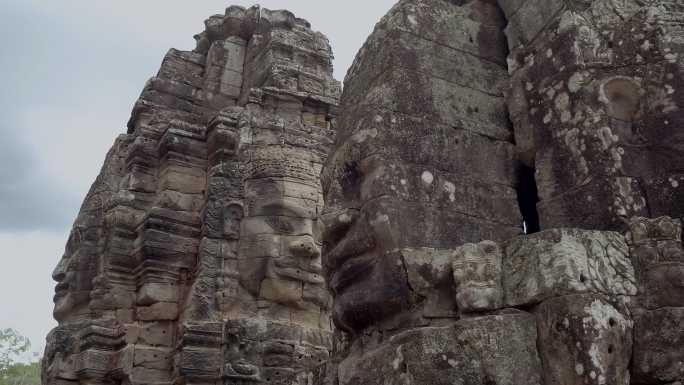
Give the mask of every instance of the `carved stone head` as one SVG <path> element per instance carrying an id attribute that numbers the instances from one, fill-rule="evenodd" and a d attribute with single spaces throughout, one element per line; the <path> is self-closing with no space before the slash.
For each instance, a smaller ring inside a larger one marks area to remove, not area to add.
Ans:
<path id="1" fill-rule="evenodd" d="M 480 1 L 431 1 L 422 13 L 409 0 L 400 3 L 387 14 L 359 52 L 346 77 L 334 148 L 323 171 L 325 205 L 324 265 L 334 297 L 334 319 L 339 328 L 357 332 L 374 325 L 382 326 L 420 300 L 411 297 L 401 256 L 396 250 L 426 248 L 449 249 L 486 239 L 497 241 L 519 235 L 521 220 L 515 193 L 514 152 L 505 101 L 492 95 L 502 93 L 496 82 L 479 82 L 483 79 L 507 78 L 503 68 L 494 68 L 489 61 L 504 60 L 502 52 L 497 52 L 504 40 L 502 17 L 489 17 L 498 13 L 495 3 Z M 475 39 L 463 39 L 463 31 L 451 25 L 482 25 Z M 470 59 L 479 75 L 465 76 L 454 70 Z M 403 31 L 424 37 L 425 43 L 405 43 Z M 443 43 L 457 49 L 452 54 L 436 57 Z M 439 15 L 454 15 L 448 24 Z M 467 53 L 477 49 L 476 58 Z M 416 19 L 405 15 L 415 12 Z M 444 68 L 436 62 L 449 64 Z"/>
<path id="2" fill-rule="evenodd" d="M 224 207 L 222 212 L 223 226 L 223 238 L 230 240 L 239 240 L 240 234 L 241 222 L 244 216 L 244 210 L 242 204 L 235 202 L 231 202 Z"/>
<path id="3" fill-rule="evenodd" d="M 470 179 L 474 174 L 487 181 L 497 175 L 505 181 L 509 176 L 503 160 L 507 157 L 505 148 L 490 149 L 477 135 L 426 123 L 420 119 L 397 114 L 368 112 L 354 127 L 359 127 L 353 134 L 342 133 L 336 148 L 327 163 L 322 175 L 326 205 L 323 219 L 326 229 L 324 237 L 324 264 L 329 284 L 334 296 L 334 320 L 340 328 L 349 331 L 359 330 L 386 319 L 410 306 L 411 301 L 402 261 L 396 250 L 408 248 L 429 248 L 448 249 L 484 239 L 500 240 L 518 234 L 518 213 L 512 189 Z M 498 212 L 490 217 L 508 218 L 498 225 L 483 217 L 495 206 L 499 207 Z M 490 159 L 479 158 L 489 152 Z"/>
<path id="4" fill-rule="evenodd" d="M 227 320 L 224 325 L 223 358 L 223 377 L 227 384 L 269 383 L 276 384 L 312 383 L 296 381 L 300 378 L 311 378 L 315 368 L 322 365 L 328 360 L 331 347 L 331 337 L 330 333 L 315 329 L 311 329 L 291 324 L 282 324 L 270 321 L 250 319 Z"/>
<path id="5" fill-rule="evenodd" d="M 96 274 L 95 253 L 94 247 L 87 239 L 89 230 L 76 226 L 72 231 L 66 246 L 64 255 L 52 273 L 52 277 L 56 282 L 54 301 L 55 305 L 53 315 L 59 321 L 64 321 L 67 316 L 77 316 L 75 310 L 87 306 L 93 286 L 92 281 Z"/>
<path id="6" fill-rule="evenodd" d="M 457 305 L 461 311 L 473 311 L 495 309 L 502 307 L 503 295 L 501 284 L 501 267 L 502 253 L 500 247 L 494 242 L 486 241 L 479 244 L 468 244 L 456 249 L 452 265 L 456 289 Z"/>
<path id="7" fill-rule="evenodd" d="M 320 183 L 311 168 L 309 155 L 295 149 L 282 146 L 265 146 L 254 150 L 248 178 L 245 182 L 246 217 L 242 220 L 239 250 L 240 259 L 239 264 L 241 285 L 259 299 L 296 308 L 303 308 L 312 302 L 314 306 L 326 307 L 327 298 L 304 298 L 307 292 L 325 292 L 321 273 L 320 234 L 317 217 L 321 200 Z"/>

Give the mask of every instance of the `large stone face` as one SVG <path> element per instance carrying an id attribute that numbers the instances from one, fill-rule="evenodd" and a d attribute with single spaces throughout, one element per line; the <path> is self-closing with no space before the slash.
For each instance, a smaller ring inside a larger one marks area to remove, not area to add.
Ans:
<path id="1" fill-rule="evenodd" d="M 46 384 L 115 383 L 134 384 L 288 382 L 311 376 L 327 361 L 332 344 L 329 297 L 321 273 L 319 212 L 323 209 L 319 173 L 327 155 L 340 87 L 332 77 L 331 49 L 325 37 L 287 11 L 231 7 L 222 15 L 209 18 L 193 52 L 169 51 L 157 75 L 148 82 L 132 113 L 128 133 L 117 139 L 76 220 L 64 254 L 53 275 L 57 282 L 54 314 L 60 325 L 49 335 L 42 378 Z"/>
<path id="2" fill-rule="evenodd" d="M 325 253 L 324 266 L 330 287 L 335 294 L 334 319 L 338 327 L 354 333 L 414 306 L 403 270 L 405 261 L 394 251 L 405 248 L 448 248 L 487 239 L 503 240 L 520 233 L 522 223 L 516 202 L 514 149 L 511 128 L 506 117 L 503 93 L 505 82 L 503 20 L 492 2 L 476 1 L 461 5 L 441 0 L 401 1 L 382 19 L 357 56 L 347 75 L 335 146 L 322 175 L 326 202 L 324 220 L 328 229 L 324 242 Z"/>

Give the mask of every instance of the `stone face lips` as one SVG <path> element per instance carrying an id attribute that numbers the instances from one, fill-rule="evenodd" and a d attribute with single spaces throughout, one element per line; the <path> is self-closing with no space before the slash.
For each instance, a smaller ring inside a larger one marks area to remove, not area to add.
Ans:
<path id="1" fill-rule="evenodd" d="M 289 382 L 312 375 L 327 359 L 332 337 L 329 316 L 330 300 L 321 275 L 319 224 L 317 218 L 323 203 L 318 175 L 328 152 L 340 85 L 332 77 L 331 51 L 327 38 L 287 11 L 231 7 L 222 15 L 209 18 L 194 52 L 169 51 L 157 75 L 148 82 L 134 107 L 127 134 L 118 138 L 79 213 L 63 257 L 53 276 L 57 282 L 54 313 L 60 325 L 50 334 L 42 371 L 45 384 L 105 383 L 152 384 L 263 381 Z"/>

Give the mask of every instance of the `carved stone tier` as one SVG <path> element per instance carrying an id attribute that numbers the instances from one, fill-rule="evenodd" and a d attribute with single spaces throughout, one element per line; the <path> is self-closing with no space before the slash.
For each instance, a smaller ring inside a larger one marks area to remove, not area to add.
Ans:
<path id="1" fill-rule="evenodd" d="M 284 381 L 307 375 L 327 360 L 331 344 L 331 324 L 328 317 L 329 297 L 320 274 L 320 234 L 317 217 L 323 208 L 319 176 L 330 143 L 340 86 L 332 77 L 332 54 L 327 38 L 287 11 L 230 7 L 223 16 L 211 16 L 194 52 L 169 50 L 156 76 L 149 80 L 133 109 L 127 133 L 117 140 L 83 205 L 63 257 L 53 277 L 58 281 L 55 314 L 61 324 L 51 333 L 43 366 L 45 384 L 114 384 L 231 383 L 258 379 Z M 235 336 L 227 332 L 236 321 L 249 331 Z M 242 338 L 250 345 L 249 355 L 238 358 Z M 275 248 L 279 250 L 271 254 L 258 254 Z"/>

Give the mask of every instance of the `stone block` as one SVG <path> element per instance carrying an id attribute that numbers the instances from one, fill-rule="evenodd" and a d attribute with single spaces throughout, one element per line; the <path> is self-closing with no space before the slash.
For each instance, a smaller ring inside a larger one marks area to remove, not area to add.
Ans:
<path id="1" fill-rule="evenodd" d="M 190 378 L 217 378 L 220 376 L 222 368 L 222 359 L 220 350 L 216 349 L 202 349 L 186 347 L 181 353 L 179 367 L 180 372 Z"/>
<path id="2" fill-rule="evenodd" d="M 146 347 L 148 346 L 139 345 L 135 347 L 133 366 L 140 366 L 151 369 L 166 370 L 171 370 L 174 355 L 172 350 L 168 348 Z"/>
<path id="3" fill-rule="evenodd" d="M 534 317 L 528 314 L 521 313 L 473 318 L 457 322 L 455 326 L 419 328 L 402 332 L 374 348 L 351 353 L 339 366 L 339 385 L 364 384 L 371 385 L 393 383 L 400 384 L 407 383 L 440 385 L 445 384 L 484 384 L 537 385 L 542 384 L 541 367 L 535 346 L 536 334 Z"/>
<path id="4" fill-rule="evenodd" d="M 179 290 L 178 286 L 174 284 L 150 282 L 148 283 L 144 283 L 137 292 L 137 299 L 136 303 L 141 306 L 147 306 L 152 305 L 158 302 L 178 302 L 178 298 Z"/>
<path id="5" fill-rule="evenodd" d="M 188 194 L 204 194 L 206 187 L 206 175 L 204 171 L 197 168 L 183 167 L 174 165 L 163 168 L 159 175 L 159 189 L 163 190 L 166 189 Z"/>
<path id="6" fill-rule="evenodd" d="M 591 294 L 558 297 L 546 300 L 535 310 L 539 334 L 538 346 L 545 373 L 546 385 L 587 384 L 594 385 L 607 384 L 630 385 L 629 365 L 632 349 L 632 337 L 633 321 L 601 297 Z"/>
<path id="7" fill-rule="evenodd" d="M 638 294 L 634 269 L 629 258 L 628 249 L 623 236 L 617 233 L 572 229 L 556 229 L 513 239 L 505 243 L 503 263 L 503 282 L 506 306 L 531 305 L 553 297 L 571 294 L 586 293 L 599 293 L 608 296 L 633 296 Z"/>
<path id="8" fill-rule="evenodd" d="M 132 372 L 130 375 L 132 385 L 133 384 L 171 384 L 171 375 L 168 370 L 150 369 L 143 366 L 137 366 L 139 367 L 134 367 Z"/>
<path id="9" fill-rule="evenodd" d="M 559 194 L 546 199 L 542 196 L 542 200 L 537 206 L 539 213 L 542 229 L 565 227 L 573 227 L 596 230 L 625 230 L 625 221 L 634 216 L 648 216 L 647 203 L 641 185 L 637 179 L 625 177 L 599 178 L 577 187 L 565 186 L 556 186 L 548 189 L 544 182 L 538 180 L 540 193 L 553 191 Z"/>
<path id="10" fill-rule="evenodd" d="M 520 45 L 526 45 L 530 43 L 542 32 L 545 27 L 557 17 L 559 12 L 563 9 L 564 3 L 562 0 L 529 0 L 521 3 L 520 1 L 507 1 L 505 0 L 500 3 L 509 3 L 507 9 L 515 8 L 519 5 L 513 14 L 509 14 L 509 22 L 505 32 L 508 39 L 508 46 L 512 49 Z"/>
<path id="11" fill-rule="evenodd" d="M 409 286 L 413 292 L 424 300 L 423 316 L 428 318 L 439 317 L 457 317 L 457 309 L 454 297 L 454 284 L 451 265 L 454 258 L 453 250 L 440 250 L 424 248 L 420 249 L 402 249 L 400 253 L 402 261 L 406 271 Z"/>
<path id="12" fill-rule="evenodd" d="M 635 317 L 634 350 L 632 373 L 635 383 L 665 383 L 679 380 L 684 382 L 684 332 L 684 308 L 665 308 L 645 312 Z"/>
<path id="13" fill-rule="evenodd" d="M 668 217 L 661 217 L 656 219 L 642 218 L 632 218 L 629 224 L 630 230 L 627 237 L 630 243 L 630 252 L 639 284 L 640 306 L 653 310 L 665 307 L 684 307 L 684 247 L 681 240 L 682 229 L 681 220 Z"/>
<path id="14" fill-rule="evenodd" d="M 174 320 L 178 318 L 178 303 L 161 302 L 145 307 L 138 307 L 136 310 L 136 314 L 138 319 L 144 321 L 167 321 Z"/>
<path id="15" fill-rule="evenodd" d="M 644 188 L 648 197 L 648 202 L 652 217 L 667 215 L 674 217 L 684 218 L 684 174 L 672 174 L 664 176 L 650 179 L 644 183 Z"/>

